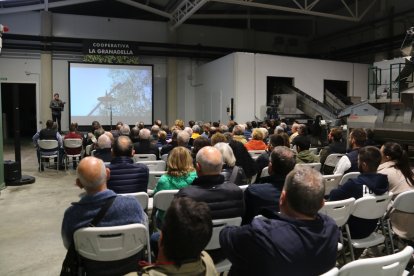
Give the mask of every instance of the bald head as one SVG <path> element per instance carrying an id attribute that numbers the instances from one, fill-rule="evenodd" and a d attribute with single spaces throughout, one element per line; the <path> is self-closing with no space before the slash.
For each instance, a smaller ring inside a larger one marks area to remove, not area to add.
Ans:
<path id="1" fill-rule="evenodd" d="M 132 142 L 128 136 L 119 136 L 115 141 L 113 148 L 113 153 L 116 157 L 121 156 L 123 156 L 132 157 L 134 153 L 133 150 L 133 146 Z"/>
<path id="2" fill-rule="evenodd" d="M 100 149 L 111 148 L 112 144 L 110 137 L 107 135 L 101 135 L 100 137 L 99 135 L 98 142 L 98 146 Z"/>
<path id="3" fill-rule="evenodd" d="M 109 174 L 109 170 L 107 170 L 102 160 L 94 157 L 84 157 L 80 162 L 77 169 L 77 176 L 76 183 L 80 188 L 84 188 L 88 193 L 95 193 L 106 189 L 106 184 L 107 178 Z"/>
<path id="4" fill-rule="evenodd" d="M 196 156 L 197 167 L 197 171 L 198 175 L 217 175 L 221 173 L 223 163 L 223 159 L 221 154 L 219 150 L 215 148 L 210 146 L 206 146 L 199 150 Z"/>

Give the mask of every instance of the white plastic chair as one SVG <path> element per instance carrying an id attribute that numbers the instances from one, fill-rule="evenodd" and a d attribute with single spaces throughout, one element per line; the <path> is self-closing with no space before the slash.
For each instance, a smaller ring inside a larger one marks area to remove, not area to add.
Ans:
<path id="1" fill-rule="evenodd" d="M 339 271 L 340 270 L 336 267 L 335 267 L 330 270 L 320 275 L 321 276 L 337 276 Z"/>
<path id="2" fill-rule="evenodd" d="M 162 171 L 150 171 L 149 174 L 148 186 L 148 190 L 154 190 L 161 176 L 167 173 L 168 172 L 164 170 Z"/>
<path id="3" fill-rule="evenodd" d="M 332 173 L 333 172 L 337 164 L 344 154 L 333 153 L 333 154 L 328 155 L 324 163 L 322 171 L 325 173 L 325 169 L 330 168 L 331 168 Z"/>
<path id="4" fill-rule="evenodd" d="M 241 224 L 242 218 L 240 217 L 233 217 L 235 218 L 230 218 L 213 220 L 213 227 L 212 236 L 210 240 L 205 249 L 206 250 L 212 250 L 221 248 L 219 241 L 219 235 L 222 229 L 227 226 L 240 226 Z M 215 264 L 216 269 L 218 273 L 223 273 L 221 272 L 229 271 L 231 267 L 231 262 L 227 259 L 225 259 Z"/>
<path id="5" fill-rule="evenodd" d="M 295 167 L 304 166 L 308 166 L 318 171 L 320 171 L 321 167 L 321 163 L 317 162 L 313 163 L 300 163 L 295 165 Z"/>
<path id="6" fill-rule="evenodd" d="M 319 212 L 328 216 L 332 218 L 340 229 L 346 224 L 353 209 L 355 201 L 355 198 L 349 198 L 349 199 L 334 201 L 329 201 L 325 202 L 324 206 L 321 208 Z M 343 247 L 343 238 L 342 231 L 340 231 L 340 241 L 338 244 L 338 251 L 342 251 Z M 343 254 L 344 259 L 346 254 Z"/>
<path id="7" fill-rule="evenodd" d="M 161 156 L 161 160 L 165 161 L 167 163 L 168 158 L 168 154 L 164 154 Z"/>
<path id="8" fill-rule="evenodd" d="M 392 216 L 390 216 L 391 212 L 395 210 L 409 214 L 413 214 L 413 218 L 414 216 L 414 190 L 410 190 L 399 194 L 394 200 L 391 207 L 388 211 L 386 216 L 387 218 L 387 225 L 389 233 L 389 239 L 391 242 L 391 247 L 393 253 L 394 251 L 394 246 L 391 229 L 392 231 Z M 403 230 L 405 229 L 401 229 L 399 230 Z M 408 228 L 407 231 L 409 231 Z"/>
<path id="9" fill-rule="evenodd" d="M 408 273 L 405 268 L 413 253 L 413 247 L 407 246 L 401 251 L 397 253 L 390 255 L 379 257 L 356 260 L 349 263 L 343 266 L 339 271 L 339 276 L 355 276 L 359 275 L 368 276 L 379 276 L 402 275 L 407 275 Z"/>
<path id="10" fill-rule="evenodd" d="M 391 200 L 392 196 L 391 191 L 387 194 L 381 195 L 370 195 L 362 197 L 356 200 L 354 206 L 353 210 L 351 214 L 352 216 L 364 219 L 379 219 L 383 217 L 387 209 L 388 205 Z M 384 243 L 388 252 L 389 250 L 385 241 L 385 236 L 382 234 L 380 234 L 375 231 L 365 238 L 359 239 L 352 239 L 350 233 L 349 228 L 347 223 L 345 227 L 352 260 L 355 259 L 354 255 L 353 248 L 367 248 L 378 245 Z"/>
<path id="11" fill-rule="evenodd" d="M 119 194 L 117 195 L 124 196 L 131 196 L 136 198 L 140 204 L 143 210 L 148 210 L 149 197 L 147 193 L 143 192 L 138 192 L 136 193 L 131 193 Z"/>
<path id="12" fill-rule="evenodd" d="M 269 176 L 268 167 L 268 166 L 264 168 L 263 167 L 260 177 L 264 177 Z"/>
<path id="13" fill-rule="evenodd" d="M 156 193 L 153 198 L 153 207 L 159 210 L 166 211 L 169 207 L 175 195 L 179 190 L 163 190 Z"/>
<path id="14" fill-rule="evenodd" d="M 134 154 L 133 158 L 134 162 L 143 161 L 156 161 L 157 159 L 156 155 L 154 154 Z"/>
<path id="15" fill-rule="evenodd" d="M 150 246 L 149 241 L 149 233 L 148 229 L 145 225 L 136 223 L 122 226 L 100 227 L 89 227 L 78 229 L 74 234 L 75 249 L 81 256 L 94 261 L 113 261 L 125 259 L 134 255 L 146 248 L 148 253 L 148 261 L 151 262 Z"/>
<path id="16" fill-rule="evenodd" d="M 248 151 L 250 155 L 254 160 L 258 158 L 261 154 L 265 152 L 265 150 L 250 150 Z"/>
<path id="17" fill-rule="evenodd" d="M 309 148 L 309 151 L 314 154 L 317 155 L 318 155 L 318 148 L 314 148 L 313 147 Z"/>
<path id="18" fill-rule="evenodd" d="M 349 179 L 353 179 L 358 177 L 360 174 L 360 172 L 350 172 L 348 173 L 347 173 L 343 175 L 341 181 L 340 179 L 339 186 L 340 186 L 347 182 Z"/>
<path id="19" fill-rule="evenodd" d="M 325 195 L 329 195 L 332 190 L 338 188 L 340 180 L 342 179 L 342 174 L 335 174 L 333 175 L 323 175 L 324 182 L 325 186 Z"/>
<path id="20" fill-rule="evenodd" d="M 57 162 L 56 163 L 56 169 L 58 173 L 59 171 L 59 166 L 60 162 L 59 157 L 59 145 L 57 140 L 38 140 L 39 152 L 40 161 L 40 165 L 39 169 L 42 167 L 44 167 L 43 163 L 47 161 L 49 163 L 56 158 Z"/>
<path id="21" fill-rule="evenodd" d="M 78 161 L 80 161 L 82 152 L 82 150 L 78 153 L 80 154 L 68 154 L 66 151 L 67 148 L 72 149 L 82 149 L 82 143 L 83 143 L 82 139 L 78 138 L 73 138 L 75 139 L 65 139 L 63 140 L 65 151 L 65 169 L 67 170 L 68 164 L 71 160 L 72 161 L 76 160 L 77 157 Z"/>
<path id="22" fill-rule="evenodd" d="M 149 169 L 149 171 L 165 171 L 166 169 L 166 162 L 162 160 L 148 161 L 144 161 L 140 160 L 135 163 L 138 163 L 145 164 Z"/>
<path id="23" fill-rule="evenodd" d="M 249 185 L 248 183 L 247 185 L 243 185 L 237 186 L 241 189 L 242 189 L 243 192 L 246 190 Z"/>

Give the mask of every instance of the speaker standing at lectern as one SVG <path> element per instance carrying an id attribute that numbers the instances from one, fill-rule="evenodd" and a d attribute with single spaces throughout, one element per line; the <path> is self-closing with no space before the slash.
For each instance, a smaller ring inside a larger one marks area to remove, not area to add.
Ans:
<path id="1" fill-rule="evenodd" d="M 50 107 L 52 111 L 52 120 L 58 124 L 58 130 L 60 134 L 61 132 L 61 112 L 63 111 L 65 102 L 62 102 L 59 98 L 59 94 L 57 93 L 55 93 L 53 98 L 50 103 Z"/>

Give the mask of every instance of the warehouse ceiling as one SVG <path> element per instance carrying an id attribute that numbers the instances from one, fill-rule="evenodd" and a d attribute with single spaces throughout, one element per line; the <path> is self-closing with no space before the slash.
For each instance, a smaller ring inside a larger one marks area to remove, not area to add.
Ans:
<path id="1" fill-rule="evenodd" d="M 366 0 L 237 0 L 100 0 L 0 0 L 0 14 L 9 14 L 27 11 L 47 10 L 56 13 L 136 19 L 167 22 L 172 30 L 179 29 L 182 24 L 213 26 L 272 33 L 280 35 L 288 35 L 304 38 L 308 41 L 311 52 L 328 58 L 343 59 L 353 55 L 368 55 L 367 51 L 372 48 L 382 51 L 392 52 L 403 37 L 403 33 L 395 33 L 392 26 L 399 23 L 399 28 L 404 30 L 411 26 L 414 12 L 414 1 Z M 341 39 L 356 33 L 360 33 L 361 38 L 351 45 L 341 46 Z M 364 32 L 379 32 L 383 33 L 377 36 L 380 42 L 379 47 L 377 41 L 367 41 Z M 336 43 L 327 50 L 322 45 L 326 42 Z M 338 56 L 332 55 L 335 50 Z"/>

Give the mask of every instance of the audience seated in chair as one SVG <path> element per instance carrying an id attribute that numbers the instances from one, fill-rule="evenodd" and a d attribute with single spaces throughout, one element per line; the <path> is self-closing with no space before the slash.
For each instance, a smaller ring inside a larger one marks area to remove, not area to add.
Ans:
<path id="1" fill-rule="evenodd" d="M 377 173 L 377 169 L 381 161 L 381 154 L 378 148 L 371 146 L 360 148 L 358 156 L 358 166 L 361 173 L 357 178 L 351 179 L 338 188 L 331 191 L 329 196 L 329 200 L 340 200 L 350 198 L 352 197 L 356 199 L 363 197 L 365 195 L 381 195 L 388 192 L 388 183 L 387 176 L 382 174 Z M 357 218 L 351 215 L 348 221 L 351 237 L 354 239 L 358 239 L 367 237 L 375 230 L 378 221 L 377 219 L 371 220 Z"/>
<path id="2" fill-rule="evenodd" d="M 36 133 L 32 138 L 32 140 L 37 150 L 37 156 L 39 164 L 39 170 L 43 170 L 43 166 L 40 163 L 40 149 L 38 145 L 38 140 L 54 140 L 58 141 L 58 148 L 54 149 L 46 150 L 42 150 L 42 155 L 47 155 L 48 150 L 51 154 L 57 150 L 58 150 L 59 154 L 59 163 L 61 164 L 57 164 L 59 167 L 64 168 L 63 163 L 64 150 L 63 146 L 63 142 L 62 138 L 60 134 L 57 130 L 57 124 L 55 128 L 54 126 L 54 122 L 51 120 L 47 120 L 46 124 L 46 128 L 43 129 Z"/>
<path id="3" fill-rule="evenodd" d="M 239 186 L 248 184 L 250 183 L 245 174 L 243 168 L 236 166 L 236 160 L 231 147 L 227 143 L 221 142 L 214 145 L 214 147 L 218 149 L 221 153 L 223 158 L 223 166 L 221 174 L 224 176 L 226 182 L 230 182 L 235 184 Z"/>
<path id="4" fill-rule="evenodd" d="M 340 128 L 332 128 L 329 133 L 328 136 L 328 140 L 330 144 L 322 149 L 320 153 L 320 163 L 323 165 L 327 157 L 331 154 L 336 153 L 345 154 L 346 152 L 346 142 L 342 140 L 342 129 Z"/>
<path id="5" fill-rule="evenodd" d="M 267 146 L 267 149 L 256 159 L 257 171 L 257 180 L 260 179 L 263 168 L 267 167 L 269 163 L 270 155 L 273 149 L 278 146 L 284 146 L 284 140 L 282 135 L 276 134 L 274 134 L 270 136 L 269 142 Z"/>
<path id="6" fill-rule="evenodd" d="M 243 144 L 247 143 L 247 141 L 244 135 L 244 127 L 241 125 L 235 125 L 232 132 L 233 134 L 233 140 L 241 142 Z"/>
<path id="7" fill-rule="evenodd" d="M 235 156 L 236 160 L 236 165 L 242 168 L 245 174 L 248 179 L 252 178 L 253 176 L 257 174 L 257 168 L 256 163 L 242 143 L 237 141 L 233 140 L 229 142 L 229 146 L 232 148 L 234 156 Z"/>
<path id="8" fill-rule="evenodd" d="M 80 188 L 86 190 L 86 195 L 81 198 L 79 202 L 72 203 L 72 206 L 68 208 L 65 212 L 63 219 L 61 232 L 64 245 L 67 249 L 73 242 L 73 235 L 76 230 L 83 227 L 87 227 L 88 225 L 97 214 L 103 205 L 110 199 L 115 197 L 114 201 L 98 225 L 98 227 L 125 225 L 135 223 L 146 223 L 146 216 L 138 202 L 135 198 L 129 197 L 122 197 L 118 196 L 112 191 L 107 189 L 106 180 L 109 175 L 109 171 L 101 160 L 94 157 L 86 157 L 80 161 L 77 171 L 76 185 Z M 115 270 L 113 275 L 119 275 L 127 273 L 131 271 L 116 271 L 117 266 L 113 266 Z M 96 275 L 103 272 L 100 266 L 96 265 L 96 272 L 91 274 Z M 138 259 L 133 262 L 137 263 Z"/>
<path id="9" fill-rule="evenodd" d="M 154 144 L 151 140 L 151 131 L 145 128 L 144 128 L 139 131 L 139 141 L 134 143 L 134 146 L 135 154 L 154 154 L 157 158 L 158 161 L 160 158 L 159 154 L 159 150 L 155 143 Z"/>
<path id="10" fill-rule="evenodd" d="M 212 235 L 212 221 L 208 205 L 202 202 L 196 202 L 189 198 L 178 198 L 173 200 L 166 214 L 159 241 L 159 251 L 157 261 L 155 264 L 143 267 L 140 275 L 200 275 L 212 276 L 217 274 L 214 264 L 210 256 L 203 250 L 208 243 Z"/>
<path id="11" fill-rule="evenodd" d="M 149 170 L 147 166 L 139 163 L 135 163 L 132 157 L 134 155 L 133 144 L 128 136 L 121 135 L 115 142 L 112 150 L 113 154 L 113 158 L 108 166 L 110 170 L 110 177 L 108 181 L 108 188 L 117 193 L 124 193 L 147 192 L 149 174 Z"/>
<path id="12" fill-rule="evenodd" d="M 337 246 L 339 235 L 338 227 L 333 219 L 318 212 L 324 204 L 324 185 L 322 176 L 319 172 L 307 167 L 300 167 L 290 172 L 287 176 L 279 201 L 280 213 L 270 211 L 264 215 L 264 219 L 256 218 L 249 224 L 238 227 L 234 226 L 224 228 L 220 233 L 220 245 L 226 256 L 231 261 L 232 265 L 229 275 L 259 275 L 263 276 L 280 275 L 319 275 L 335 267 Z"/>
<path id="13" fill-rule="evenodd" d="M 202 148 L 197 154 L 196 159 L 196 169 L 198 177 L 193 182 L 190 186 L 183 188 L 177 193 L 176 197 L 189 197 L 199 202 L 206 202 L 210 209 L 211 213 L 212 219 L 239 217 L 243 216 L 244 212 L 243 192 L 238 186 L 233 183 L 227 182 L 224 181 L 224 176 L 220 174 L 222 169 L 222 156 L 219 150 L 210 146 Z M 221 249 L 210 252 L 215 262 L 224 258 L 221 253 Z"/>
<path id="14" fill-rule="evenodd" d="M 361 128 L 354 128 L 349 135 L 348 141 L 351 151 L 349 152 L 339 160 L 334 170 L 334 174 L 345 174 L 349 172 L 353 172 L 358 171 L 358 153 L 360 148 L 364 147 L 367 138 L 365 130 Z"/>
<path id="15" fill-rule="evenodd" d="M 411 169 L 407 153 L 398 143 L 392 142 L 386 142 L 381 148 L 382 161 L 378 168 L 377 172 L 387 176 L 389 184 L 389 191 L 393 193 L 394 198 L 404 192 L 414 190 L 414 175 Z M 407 213 L 396 210 L 392 210 L 390 214 L 390 218 L 393 230 L 399 237 L 405 240 L 408 240 L 414 243 L 414 215 L 410 213 Z"/>
<path id="16" fill-rule="evenodd" d="M 167 164 L 167 173 L 161 176 L 154 190 L 153 195 L 160 191 L 165 190 L 177 190 L 189 186 L 194 180 L 197 176 L 196 172 L 193 165 L 193 160 L 190 153 L 186 148 L 182 147 L 176 147 L 170 152 Z M 159 210 L 157 213 L 157 226 L 160 226 L 162 220 L 164 216 L 164 212 Z"/>
<path id="17" fill-rule="evenodd" d="M 83 138 L 81 134 L 77 131 L 78 125 L 77 123 L 71 123 L 71 124 L 69 127 L 69 133 L 64 136 L 64 140 L 69 139 L 81 139 L 82 141 L 82 146 L 83 144 Z M 81 153 L 82 151 L 82 147 L 78 147 L 80 148 L 65 148 L 66 155 L 67 154 L 72 155 L 76 155 Z M 77 165 L 77 160 L 75 159 L 73 159 L 73 168 L 75 169 Z"/>
<path id="18" fill-rule="evenodd" d="M 296 163 L 294 154 L 292 150 L 283 146 L 276 146 L 271 153 L 271 160 L 269 163 L 269 170 L 270 176 L 261 178 L 260 180 L 261 184 L 256 184 L 248 186 L 244 193 L 245 206 L 246 210 L 241 224 L 247 224 L 251 222 L 255 216 L 261 214 L 261 210 L 265 208 L 276 212 L 279 211 L 279 199 L 284 185 L 285 179 L 287 174 L 294 169 Z M 274 134 L 273 136 L 278 134 Z"/>
<path id="19" fill-rule="evenodd" d="M 310 151 L 310 139 L 306 136 L 305 136 L 300 135 L 295 138 L 295 143 L 297 152 L 296 161 L 297 164 L 304 163 L 318 163 L 319 161 L 319 157 L 315 154 Z"/>
<path id="20" fill-rule="evenodd" d="M 254 128 L 252 135 L 252 139 L 246 143 L 244 145 L 248 151 L 253 150 L 265 150 L 267 147 L 265 143 L 263 141 L 264 135 L 262 131 L 261 130 L 256 128 L 255 130 Z"/>
<path id="21" fill-rule="evenodd" d="M 112 158 L 112 146 L 111 139 L 105 134 L 106 135 L 102 135 L 98 138 L 96 150 L 95 149 L 94 155 L 95 157 L 100 159 L 104 161 L 102 162 L 111 162 Z"/>

